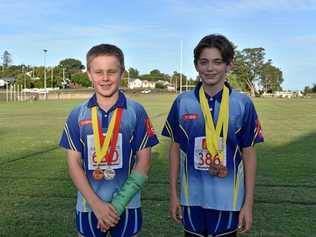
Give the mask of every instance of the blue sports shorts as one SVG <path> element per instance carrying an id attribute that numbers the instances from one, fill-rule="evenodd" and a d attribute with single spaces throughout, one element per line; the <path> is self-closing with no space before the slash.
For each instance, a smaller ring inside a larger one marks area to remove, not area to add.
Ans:
<path id="1" fill-rule="evenodd" d="M 183 217 L 182 221 L 184 226 L 184 231 L 191 234 L 198 236 L 219 236 L 235 232 L 238 227 L 239 211 L 223 211 L 210 209 L 206 209 L 199 206 L 182 206 L 182 213 Z"/>
<path id="2" fill-rule="evenodd" d="M 141 208 L 137 208 L 135 209 L 125 209 L 124 213 L 120 216 L 120 220 L 118 224 L 114 227 L 110 228 L 107 232 L 103 232 L 97 228 L 97 219 L 93 212 L 76 212 L 76 221 L 77 231 L 82 235 L 86 237 L 105 237 L 109 231 L 112 237 L 130 237 L 137 234 L 141 230 L 142 220 Z"/>

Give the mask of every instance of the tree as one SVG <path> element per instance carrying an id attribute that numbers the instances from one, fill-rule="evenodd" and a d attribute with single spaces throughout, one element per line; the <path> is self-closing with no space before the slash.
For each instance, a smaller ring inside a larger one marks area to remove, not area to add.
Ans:
<path id="1" fill-rule="evenodd" d="M 229 74 L 228 79 L 232 86 L 242 91 L 251 91 L 251 89 L 253 85 L 250 83 L 248 78 L 250 78 L 249 71 L 243 55 L 240 51 L 236 50 L 235 53 L 234 66 L 232 72 Z"/>
<path id="2" fill-rule="evenodd" d="M 251 94 L 254 95 L 257 91 L 255 85 L 256 82 L 259 82 L 260 78 L 261 78 L 264 60 L 265 53 L 265 49 L 260 47 L 261 48 L 247 48 L 242 50 L 242 54 L 243 53 L 246 66 L 247 66 L 248 76 L 246 79 L 247 84 L 249 85 L 251 90 Z"/>
<path id="3" fill-rule="evenodd" d="M 8 67 L 12 62 L 12 58 L 10 53 L 6 50 L 5 50 L 2 57 L 3 63 L 3 67 Z"/>
<path id="4" fill-rule="evenodd" d="M 58 67 L 63 68 L 64 68 L 67 75 L 65 76 L 68 77 L 70 80 L 72 76 L 72 75 L 77 73 L 81 73 L 82 71 L 85 67 L 81 62 L 80 60 L 75 59 L 71 58 L 67 58 L 59 62 L 59 63 Z"/>
<path id="5" fill-rule="evenodd" d="M 236 51 L 235 63 L 235 67 L 233 71 L 233 73 L 237 75 L 237 77 L 244 81 L 248 90 L 249 91 L 250 91 L 252 95 L 256 94 L 257 92 L 255 85 L 256 81 L 258 83 L 262 77 L 263 64 L 264 64 L 265 49 L 260 47 L 261 48 L 246 48 L 241 51 L 242 52 Z"/>
<path id="6" fill-rule="evenodd" d="M 246 85 L 245 80 L 243 80 L 235 74 L 229 74 L 227 77 L 229 84 L 234 88 L 241 91 L 249 91 L 248 88 L 247 83 Z"/>
<path id="7" fill-rule="evenodd" d="M 278 68 L 272 65 L 272 61 L 270 58 L 267 62 L 263 65 L 262 76 L 260 83 L 263 88 L 263 91 L 267 92 L 271 92 L 279 90 L 282 90 L 281 85 L 284 79 L 283 78 L 282 71 Z"/>
<path id="8" fill-rule="evenodd" d="M 136 68 L 130 67 L 128 70 L 129 78 L 138 78 L 139 76 L 139 72 Z"/>
<path id="9" fill-rule="evenodd" d="M 72 77 L 72 81 L 82 86 L 83 87 L 87 87 L 91 86 L 91 82 L 88 77 L 87 73 L 86 73 L 78 72 L 80 73 L 73 74 Z"/>
<path id="10" fill-rule="evenodd" d="M 153 81 L 164 80 L 168 80 L 168 78 L 166 74 L 162 73 L 157 69 L 155 69 L 151 71 L 149 72 L 151 73 L 147 74 L 141 75 L 141 79 L 146 80 Z"/>
<path id="11" fill-rule="evenodd" d="M 313 84 L 312 87 L 306 86 L 305 86 L 304 90 L 304 94 L 312 93 L 316 93 L 316 84 Z"/>

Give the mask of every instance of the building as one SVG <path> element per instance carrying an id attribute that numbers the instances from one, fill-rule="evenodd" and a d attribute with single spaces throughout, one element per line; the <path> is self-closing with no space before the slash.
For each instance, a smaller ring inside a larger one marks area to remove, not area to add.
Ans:
<path id="1" fill-rule="evenodd" d="M 156 83 L 154 82 L 153 82 L 146 80 L 143 81 L 137 78 L 136 79 L 130 78 L 128 82 L 128 88 L 130 89 L 147 88 L 155 88 Z"/>
<path id="2" fill-rule="evenodd" d="M 2 77 L 4 78 L 0 78 L 0 87 L 5 87 L 6 85 L 10 85 L 15 83 L 16 82 L 16 78 L 14 77 Z"/>

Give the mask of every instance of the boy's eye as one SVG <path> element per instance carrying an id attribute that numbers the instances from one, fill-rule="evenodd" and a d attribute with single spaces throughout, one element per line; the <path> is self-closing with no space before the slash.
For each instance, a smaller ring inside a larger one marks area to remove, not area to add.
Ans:
<path id="1" fill-rule="evenodd" d="M 208 61 L 206 60 L 203 60 L 199 61 L 199 64 L 202 65 L 207 65 L 208 63 Z"/>
<path id="2" fill-rule="evenodd" d="M 112 75 L 116 73 L 118 71 L 114 70 L 109 70 L 107 73 L 110 75 Z"/>
<path id="3" fill-rule="evenodd" d="M 216 60 L 214 63 L 214 64 L 219 65 L 223 63 L 223 61 L 221 60 Z"/>

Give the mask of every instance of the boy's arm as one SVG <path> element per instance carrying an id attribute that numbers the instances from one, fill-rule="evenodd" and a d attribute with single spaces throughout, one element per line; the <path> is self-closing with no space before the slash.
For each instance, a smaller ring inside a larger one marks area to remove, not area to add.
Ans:
<path id="1" fill-rule="evenodd" d="M 67 150 L 67 160 L 69 172 L 71 178 L 74 184 L 79 191 L 89 203 L 92 209 L 98 220 L 98 225 L 103 229 L 107 229 L 111 226 L 115 226 L 118 222 L 119 218 L 116 213 L 114 208 L 110 204 L 105 202 L 98 197 L 91 187 L 88 181 L 83 169 L 81 165 L 81 153 L 71 150 Z"/>
<path id="2" fill-rule="evenodd" d="M 146 148 L 137 152 L 136 154 L 137 158 L 137 161 L 134 167 L 134 171 L 138 172 L 141 175 L 145 177 L 147 177 L 150 169 L 151 167 L 151 147 L 147 147 L 149 148 Z"/>
<path id="3" fill-rule="evenodd" d="M 115 193 L 111 203 L 115 209 L 119 216 L 123 213 L 130 200 L 134 197 L 136 193 L 142 189 L 147 178 L 151 165 L 151 146 L 141 150 L 136 153 L 137 161 L 131 173 L 128 178 L 117 193 Z"/>
<path id="4" fill-rule="evenodd" d="M 169 153 L 169 170 L 170 190 L 170 212 L 172 219 L 178 223 L 180 223 L 181 222 L 182 216 L 180 204 L 178 196 L 178 190 L 177 186 L 179 169 L 179 161 L 180 157 L 179 152 L 180 148 L 178 143 L 171 141 Z"/>
<path id="5" fill-rule="evenodd" d="M 256 152 L 255 148 L 251 146 L 252 147 L 247 147 L 242 149 L 242 154 L 244 167 L 245 179 L 245 200 L 243 206 L 240 211 L 239 218 L 239 229 L 241 233 L 243 233 L 249 231 L 252 225 L 253 217 L 253 211 L 254 193 L 255 189 L 256 171 Z"/>

